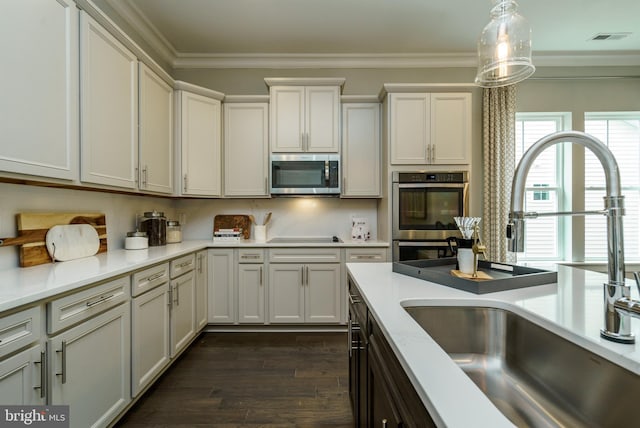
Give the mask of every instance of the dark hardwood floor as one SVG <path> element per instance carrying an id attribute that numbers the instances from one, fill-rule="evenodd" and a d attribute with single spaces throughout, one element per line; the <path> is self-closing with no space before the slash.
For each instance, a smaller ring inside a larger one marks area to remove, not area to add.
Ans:
<path id="1" fill-rule="evenodd" d="M 204 333 L 194 343 L 115 426 L 136 428 L 183 427 L 336 427 L 353 428 L 353 422 L 348 389 L 347 333 Z"/>

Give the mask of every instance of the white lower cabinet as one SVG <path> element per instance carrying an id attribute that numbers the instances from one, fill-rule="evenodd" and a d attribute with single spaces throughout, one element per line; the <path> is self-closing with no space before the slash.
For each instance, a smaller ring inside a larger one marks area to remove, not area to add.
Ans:
<path id="1" fill-rule="evenodd" d="M 270 323 L 337 323 L 341 322 L 340 263 L 319 263 L 317 264 L 274 264 L 269 267 L 269 303 Z"/>
<path id="2" fill-rule="evenodd" d="M 234 290 L 235 286 L 234 263 L 234 249 L 211 249 L 208 253 L 208 322 L 216 324 L 227 324 L 236 322 L 236 316 Z"/>
<path id="3" fill-rule="evenodd" d="M 207 258 L 207 251 L 205 250 L 196 253 L 195 289 L 195 326 L 197 331 L 199 331 L 206 326 L 208 318 L 207 316 L 208 302 L 207 304 L 208 289 L 207 285 L 208 281 L 208 277 L 207 273 L 208 269 Z"/>
<path id="4" fill-rule="evenodd" d="M 48 342 L 49 366 L 48 382 L 50 387 L 50 397 L 49 404 L 56 405 L 70 404 L 70 426 L 79 428 L 107 426 L 127 406 L 131 399 L 130 340 L 130 305 L 128 301 L 81 323 L 50 338 Z"/>
<path id="5" fill-rule="evenodd" d="M 238 323 L 265 323 L 265 291 L 264 268 L 263 264 L 240 264 L 238 267 Z"/>
<path id="6" fill-rule="evenodd" d="M 167 282 L 143 294 L 132 299 L 132 382 L 131 391 L 133 397 L 137 396 L 165 367 L 170 361 L 170 300 L 169 283 Z"/>
<path id="7" fill-rule="evenodd" d="M 45 346 L 38 344 L 6 359 L 0 361 L 0 402 L 4 405 L 40 405 L 45 404 L 46 398 L 46 390 L 43 380 L 46 382 L 46 364 L 41 363 L 45 360 Z"/>
<path id="8" fill-rule="evenodd" d="M 341 263 L 340 248 L 272 248 L 269 253 L 269 322 L 274 323 L 317 323 L 330 324 L 342 322 Z"/>
<path id="9" fill-rule="evenodd" d="M 187 346 L 195 335 L 195 310 L 194 306 L 195 300 L 195 285 L 193 272 L 189 272 L 171 281 L 171 357 L 176 356 L 183 348 Z"/>

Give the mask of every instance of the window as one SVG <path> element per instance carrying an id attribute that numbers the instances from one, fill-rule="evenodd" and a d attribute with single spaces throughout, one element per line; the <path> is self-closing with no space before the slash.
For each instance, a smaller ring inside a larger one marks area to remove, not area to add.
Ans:
<path id="1" fill-rule="evenodd" d="M 548 212 L 564 211 L 563 181 L 564 182 L 562 163 L 564 158 L 563 153 L 566 145 L 557 145 L 540 154 L 531 167 L 527 178 L 525 204 L 525 211 Z M 530 260 L 541 259 L 549 260 L 556 259 L 562 259 L 564 255 L 561 236 L 564 235 L 563 227 L 565 220 L 560 217 L 543 217 L 525 221 L 525 250 L 523 254 L 519 254 L 518 258 Z M 566 113 L 516 113 L 516 163 L 518 163 L 526 150 L 541 138 L 554 132 L 566 129 L 570 116 Z"/>
<path id="2" fill-rule="evenodd" d="M 640 260 L 640 112 L 622 113 L 585 113 L 585 131 L 605 143 L 615 156 L 619 169 L 623 196 L 625 197 L 624 236 L 625 260 Z M 604 173 L 599 161 L 590 151 L 585 150 L 585 210 L 592 210 L 603 209 L 603 196 L 605 196 L 605 184 Z M 603 260 L 607 259 L 606 232 L 606 218 L 602 216 L 586 216 L 585 221 L 585 260 Z"/>

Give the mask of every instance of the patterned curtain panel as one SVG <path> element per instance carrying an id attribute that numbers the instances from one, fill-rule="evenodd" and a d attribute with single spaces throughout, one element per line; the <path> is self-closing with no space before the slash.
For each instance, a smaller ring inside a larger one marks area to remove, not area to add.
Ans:
<path id="1" fill-rule="evenodd" d="M 484 202 L 482 226 L 484 243 L 487 247 L 487 260 L 506 263 L 515 263 L 515 254 L 508 252 L 505 232 L 510 208 L 510 198 L 512 179 L 515 167 L 515 103 L 516 93 L 515 84 L 504 87 L 494 88 L 484 88 L 483 93 L 483 143 L 484 175 Z"/>

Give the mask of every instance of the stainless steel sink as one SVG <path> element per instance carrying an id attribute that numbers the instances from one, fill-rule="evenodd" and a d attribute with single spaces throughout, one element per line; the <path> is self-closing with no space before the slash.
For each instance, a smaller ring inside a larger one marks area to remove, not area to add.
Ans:
<path id="1" fill-rule="evenodd" d="M 432 338 L 436 341 L 506 417 L 519 427 L 620 427 L 634 425 L 631 413 L 640 399 L 640 376 L 621 367 L 509 311 L 494 308 L 472 307 L 438 307 L 416 306 L 404 308 Z"/>

